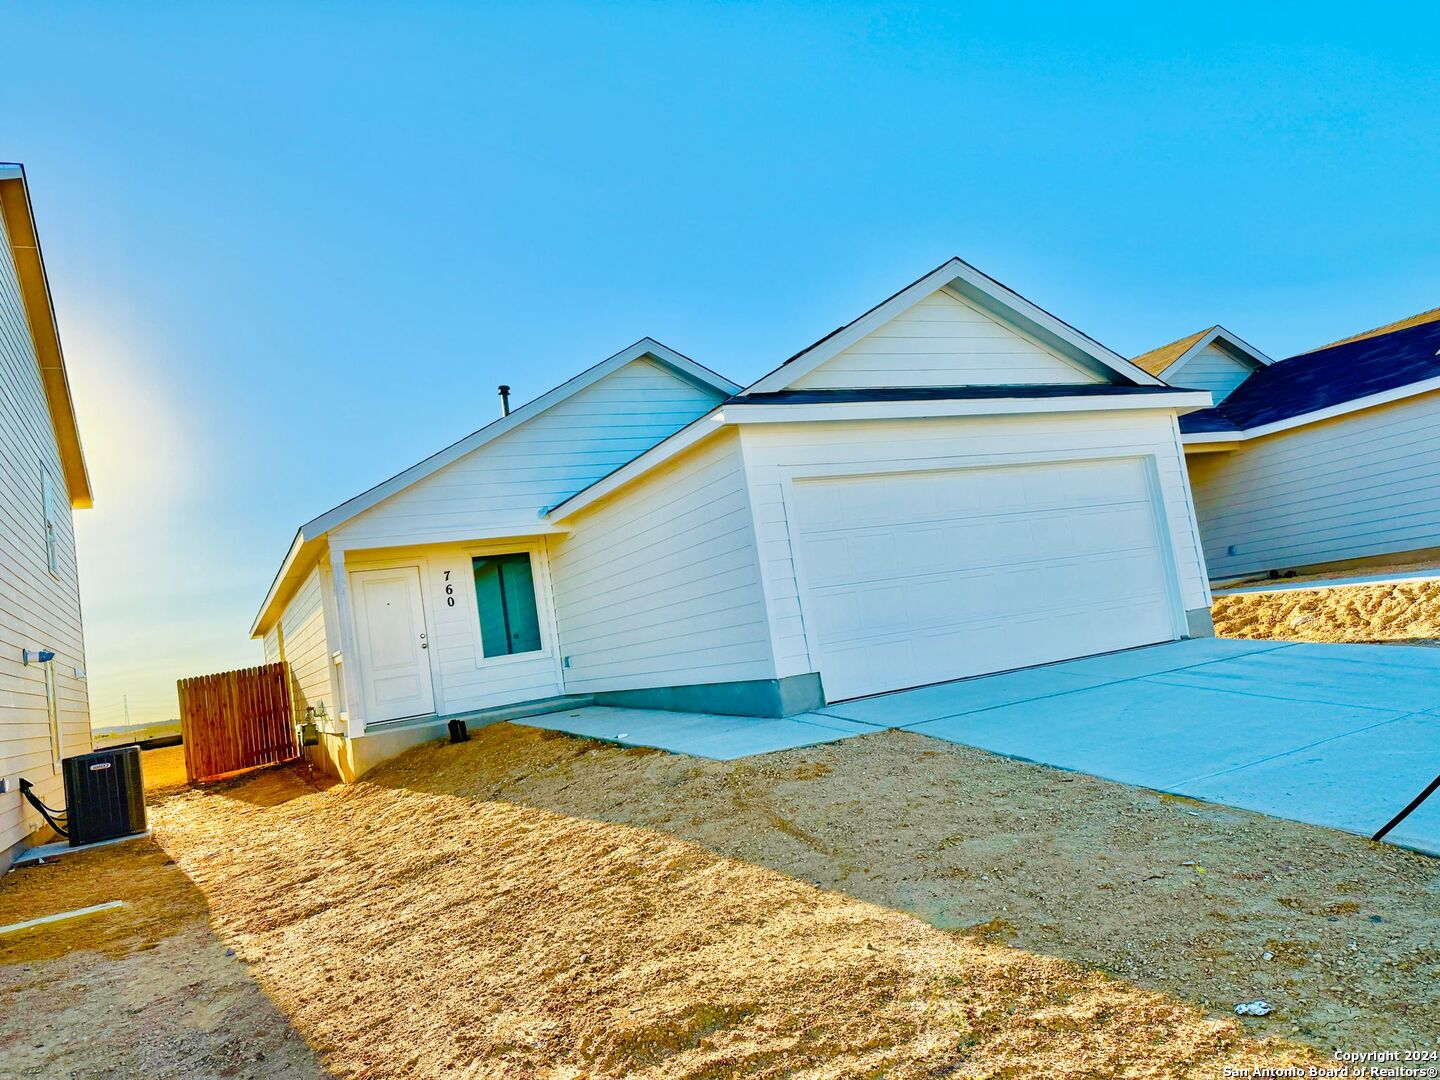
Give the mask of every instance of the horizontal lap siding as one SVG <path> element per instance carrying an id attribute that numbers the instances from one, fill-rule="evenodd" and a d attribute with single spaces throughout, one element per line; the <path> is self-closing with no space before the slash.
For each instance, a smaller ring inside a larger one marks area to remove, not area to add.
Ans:
<path id="1" fill-rule="evenodd" d="M 537 524 L 540 511 L 555 505 L 639 455 L 711 409 L 720 397 L 715 391 L 700 388 L 650 360 L 640 359 L 622 367 L 597 383 L 389 499 L 336 530 L 335 537 L 344 547 L 373 547 L 413 541 L 427 533 L 439 539 L 458 539 L 467 532 L 479 535 L 514 526 L 518 535 Z"/>
<path id="2" fill-rule="evenodd" d="M 292 699 L 297 715 L 303 716 L 308 706 L 318 708 L 323 702 L 327 715 L 334 717 L 340 712 L 331 676 L 332 669 L 331 648 L 326 635 L 321 577 L 321 569 L 317 566 L 311 572 L 283 612 L 279 623 L 284 656 L 290 670 Z M 266 660 L 270 660 L 269 635 L 266 640 Z"/>
<path id="3" fill-rule="evenodd" d="M 1000 462 L 1037 463 L 1069 456 L 1155 458 L 1181 600 L 1186 609 L 1206 606 L 1209 602 L 1174 422 L 1169 413 L 1145 416 L 1119 413 L 762 425 L 743 430 L 744 458 L 749 474 L 764 583 L 774 631 L 777 674 L 783 677 L 814 671 L 807 646 L 784 493 L 787 482 L 797 474 L 981 466 Z"/>
<path id="4" fill-rule="evenodd" d="M 1216 346 L 1211 344 L 1179 368 L 1165 373 L 1165 381 L 1173 386 L 1211 391 L 1217 405 L 1243 382 L 1255 369 L 1235 359 Z"/>
<path id="5" fill-rule="evenodd" d="M 564 653 L 572 659 L 565 675 L 567 691 L 583 692 L 766 679 L 775 677 L 738 436 L 726 431 L 576 517 L 572 536 L 549 538 L 558 623 Z"/>
<path id="6" fill-rule="evenodd" d="M 22 649 L 53 651 L 64 756 L 91 749 L 87 684 L 74 673 L 85 666 L 74 536 L 63 471 L 8 242 L 0 222 L 0 549 L 5 553 L 0 562 L 0 774 L 8 778 L 11 790 L 0 796 L 0 851 L 36 830 L 43 821 L 21 801 L 17 781 L 22 775 L 36 783 L 37 794 L 51 806 L 63 805 L 63 783 L 53 768 L 42 666 L 22 664 Z M 56 490 L 59 550 L 58 575 L 49 573 L 46 558 L 41 468 L 48 471 Z"/>
<path id="7" fill-rule="evenodd" d="M 424 652 L 430 664 L 436 714 L 446 715 L 553 696 L 560 692 L 543 546 L 537 542 L 507 544 L 426 546 L 409 553 L 387 551 L 385 559 L 367 559 L 353 555 L 347 559 L 348 571 L 404 565 L 418 566 L 429 649 Z M 472 560 L 473 556 L 525 550 L 531 551 L 538 614 L 542 633 L 542 649 L 534 654 L 487 659 L 484 655 L 474 588 Z M 446 603 L 447 597 L 456 600 L 453 606 Z M 455 591 L 446 594 L 447 584 Z"/>
<path id="8" fill-rule="evenodd" d="M 279 623 L 277 621 L 263 637 L 263 649 L 266 664 L 280 661 Z"/>
<path id="9" fill-rule="evenodd" d="M 1440 395 L 1431 394 L 1243 443 L 1233 452 L 1190 455 L 1191 480 L 1210 574 L 1217 577 L 1367 557 L 1440 546 Z"/>
<path id="10" fill-rule="evenodd" d="M 936 292 L 791 384 L 797 388 L 907 387 L 1036 383 L 1094 383 L 1097 378 L 1051 353 L 1014 330 L 944 292 Z"/>

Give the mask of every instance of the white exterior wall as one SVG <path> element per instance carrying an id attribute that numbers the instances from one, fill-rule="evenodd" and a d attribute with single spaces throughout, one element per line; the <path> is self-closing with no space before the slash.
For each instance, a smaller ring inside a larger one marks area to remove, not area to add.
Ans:
<path id="1" fill-rule="evenodd" d="M 349 553 L 346 558 L 347 572 L 408 566 L 419 569 L 424 619 L 430 648 L 424 651 L 429 663 L 436 715 L 446 715 L 554 696 L 561 692 L 548 565 L 543 537 L 498 542 L 426 546 L 418 549 Z M 532 557 L 542 649 L 532 653 L 488 658 L 484 656 L 471 560 L 476 556 L 528 551 Z M 350 708 L 358 711 L 361 723 L 367 719 L 362 682 L 354 671 L 347 673 Z M 446 585 L 454 586 L 453 593 L 446 594 Z M 456 600 L 453 606 L 446 603 L 448 596 Z M 352 583 L 350 595 L 357 595 Z"/>
<path id="2" fill-rule="evenodd" d="M 265 664 L 281 661 L 281 653 L 279 635 L 279 621 L 263 636 L 263 647 Z"/>
<path id="3" fill-rule="evenodd" d="M 1232 452 L 1196 453 L 1189 457 L 1191 480 L 1210 574 L 1216 578 L 1388 554 L 1440 546 L 1440 394 L 1433 393 L 1245 442 Z"/>
<path id="4" fill-rule="evenodd" d="M 1100 382 L 1096 376 L 1054 355 L 1023 334 L 942 290 L 923 300 L 790 385 L 799 389 L 872 387 L 877 386 L 904 387 L 1035 384 L 1080 384 Z"/>
<path id="5" fill-rule="evenodd" d="M 541 511 L 557 504 L 642 453 L 709 410 L 722 396 L 715 390 L 694 385 L 664 366 L 643 358 L 629 363 L 600 381 L 340 526 L 332 534 L 333 541 L 344 548 L 368 548 L 474 538 L 513 528 L 517 536 L 533 531 Z"/>
<path id="6" fill-rule="evenodd" d="M 1164 373 L 1164 381 L 1176 387 L 1210 390 L 1217 405 L 1243 382 L 1255 370 L 1254 366 L 1245 363 L 1228 354 L 1213 342 L 1183 364 Z"/>
<path id="7" fill-rule="evenodd" d="M 549 538 L 559 632 L 571 666 L 564 670 L 566 689 L 572 693 L 768 679 L 776 676 L 738 435 L 726 430 L 571 519 L 573 535 Z"/>
<path id="8" fill-rule="evenodd" d="M 308 706 L 318 708 L 323 702 L 327 716 L 336 717 L 340 710 L 332 678 L 331 648 L 327 636 L 322 585 L 322 568 L 318 566 L 312 570 L 283 612 L 277 624 L 279 631 L 279 659 L 286 661 L 290 669 L 293 707 L 297 717 L 303 717 Z M 270 650 L 270 635 L 266 635 L 266 661 L 271 663 Z"/>
<path id="9" fill-rule="evenodd" d="M 63 781 L 53 762 L 43 666 L 22 664 L 22 649 L 53 651 L 63 757 L 91 750 L 87 686 L 77 674 L 85 665 L 75 546 L 69 496 L 4 224 L 0 218 L 0 553 L 0 759 L 0 772 L 8 781 L 9 791 L 0 796 L 0 853 L 43 826 L 43 820 L 21 800 L 17 782 L 22 775 L 36 784 L 36 794 L 50 806 L 64 806 Z M 57 573 L 48 571 L 41 470 L 48 472 L 54 486 L 59 550 Z"/>
<path id="10" fill-rule="evenodd" d="M 1190 499 L 1177 426 L 1171 413 L 1100 412 L 1094 413 L 752 425 L 742 428 L 743 453 L 750 484 L 764 588 L 768 600 L 778 678 L 816 670 L 806 640 L 786 507 L 788 485 L 798 476 L 835 476 L 891 470 L 902 471 L 1108 457 L 1146 457 L 1154 459 L 1163 516 L 1161 532 L 1168 540 L 1175 567 L 1176 598 L 1182 620 L 1184 610 L 1208 607 L 1210 600 Z"/>

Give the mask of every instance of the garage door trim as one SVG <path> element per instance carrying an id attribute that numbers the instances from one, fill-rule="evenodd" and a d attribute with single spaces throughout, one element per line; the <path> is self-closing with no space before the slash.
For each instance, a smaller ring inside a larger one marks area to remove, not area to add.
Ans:
<path id="1" fill-rule="evenodd" d="M 921 465 L 876 462 L 872 464 L 847 463 L 790 467 L 780 485 L 806 651 L 812 671 L 823 672 L 824 666 L 818 631 L 820 622 L 811 608 L 811 588 L 800 536 L 795 488 L 796 482 L 898 477 L 997 469 L 1132 462 L 1140 464 L 1149 502 L 1160 558 L 1166 571 L 1165 591 L 1172 640 L 1182 639 L 1187 633 L 1177 564 L 1156 454 L 1151 453 L 1131 454 L 1046 454 L 997 455 L 983 459 L 937 460 Z M 907 687 L 897 687 L 855 696 L 871 696 Z M 827 701 L 843 700 L 830 697 L 827 689 Z"/>

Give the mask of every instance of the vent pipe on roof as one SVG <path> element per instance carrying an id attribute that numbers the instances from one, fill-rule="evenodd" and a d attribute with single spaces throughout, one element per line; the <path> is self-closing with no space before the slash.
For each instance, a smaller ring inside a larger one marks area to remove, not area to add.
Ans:
<path id="1" fill-rule="evenodd" d="M 505 384 L 501 384 L 498 388 L 502 409 L 502 416 L 508 416 L 510 412 L 509 396 L 510 394 L 510 387 Z"/>

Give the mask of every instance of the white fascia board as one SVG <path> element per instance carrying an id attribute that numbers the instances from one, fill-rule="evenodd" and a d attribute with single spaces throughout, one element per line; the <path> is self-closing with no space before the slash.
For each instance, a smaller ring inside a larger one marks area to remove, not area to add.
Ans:
<path id="1" fill-rule="evenodd" d="M 747 393 L 761 393 L 785 388 L 936 291 L 946 287 L 977 306 L 1039 339 L 1041 343 L 1074 360 L 1079 359 L 1120 374 L 1139 385 L 1161 385 L 1161 381 L 958 258 L 953 258 L 835 333 L 788 361 L 747 388 Z"/>
<path id="2" fill-rule="evenodd" d="M 1270 366 L 1273 360 L 1222 326 L 1217 325 L 1182 354 L 1161 370 L 1158 377 L 1163 380 L 1173 371 L 1177 370 L 1200 352 L 1217 340 L 1222 340 L 1261 366 Z"/>
<path id="3" fill-rule="evenodd" d="M 724 424 L 781 423 L 920 418 L 1082 412 L 1164 410 L 1185 413 L 1207 408 L 1213 403 L 1209 391 L 1183 391 L 1170 394 L 1123 396 L 1088 396 L 1068 398 L 1002 398 L 911 401 L 903 402 L 854 402 L 803 404 L 729 404 L 723 407 L 721 417 Z"/>
<path id="4" fill-rule="evenodd" d="M 468 454 L 510 431 L 599 381 L 632 361 L 648 356 L 670 367 L 689 379 L 728 397 L 739 390 L 737 385 L 652 339 L 647 337 L 459 441 L 305 524 L 301 531 L 308 536 L 318 537 Z"/>
<path id="5" fill-rule="evenodd" d="M 428 529 L 366 538 L 363 542 L 348 544 L 331 537 L 331 553 L 349 554 L 363 551 L 367 553 L 397 549 L 412 550 L 416 548 L 444 544 L 486 543 L 501 540 L 522 540 L 551 535 L 565 535 L 573 530 L 538 519 L 482 530 L 468 528 Z"/>
<path id="6" fill-rule="evenodd" d="M 282 587 L 292 577 L 302 549 L 305 545 L 303 530 L 299 530 L 296 534 L 251 625 L 249 636 L 253 639 L 262 635 L 268 628 L 270 621 L 267 617 L 280 599 Z"/>
<path id="7" fill-rule="evenodd" d="M 1292 417 L 1236 432 L 1206 432 L 1183 435 L 1186 445 L 1255 439 L 1412 397 L 1440 390 L 1440 378 L 1432 378 Z"/>
<path id="8" fill-rule="evenodd" d="M 566 520 L 583 509 L 719 432 L 723 426 L 721 406 L 704 415 L 644 453 L 572 496 L 543 513 L 542 518 L 553 525 Z"/>

